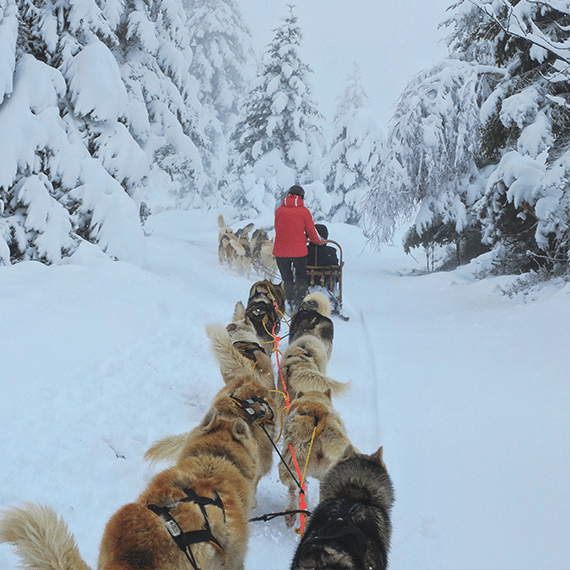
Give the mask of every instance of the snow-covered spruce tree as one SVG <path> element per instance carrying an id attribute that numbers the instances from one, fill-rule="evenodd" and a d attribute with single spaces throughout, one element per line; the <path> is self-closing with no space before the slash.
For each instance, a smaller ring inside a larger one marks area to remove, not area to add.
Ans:
<path id="1" fill-rule="evenodd" d="M 420 243 L 430 235 L 433 239 L 442 238 L 441 244 L 449 243 L 452 228 L 451 240 L 461 245 L 461 240 L 472 239 L 477 221 L 471 210 L 473 204 L 481 194 L 477 165 L 478 153 L 479 105 L 488 91 L 488 82 L 496 70 L 492 68 L 450 58 L 432 69 L 417 75 L 408 85 L 400 99 L 390 125 L 385 159 L 375 173 L 371 189 L 365 200 L 364 223 L 366 232 L 376 247 L 391 241 L 398 225 L 417 211 L 412 233 L 407 234 L 409 239 Z"/>
<path id="2" fill-rule="evenodd" d="M 255 85 L 246 97 L 241 118 L 232 135 L 232 158 L 229 175 L 229 188 L 223 191 L 245 216 L 252 216 L 268 208 L 273 211 L 275 204 L 289 187 L 296 183 L 307 185 L 315 182 L 307 193 L 307 203 L 316 217 L 323 217 L 328 213 L 331 203 L 322 183 L 320 166 L 324 144 L 322 129 L 323 119 L 311 97 L 309 78 L 312 71 L 300 58 L 301 30 L 291 8 L 291 13 L 278 28 L 260 67 Z"/>
<path id="3" fill-rule="evenodd" d="M 0 0 L 0 82 L 3 91 L 0 100 L 0 262 L 5 264 L 30 258 L 54 264 L 73 252 L 83 240 L 94 242 L 112 257 L 142 263 L 146 250 L 139 215 L 141 188 L 172 187 L 177 173 L 182 179 L 199 170 L 199 157 L 190 137 L 197 114 L 188 105 L 192 98 L 187 67 L 191 57 L 181 6 L 173 0 L 151 4 L 113 0 L 102 2 L 94 0 L 48 1 Z"/>
<path id="4" fill-rule="evenodd" d="M 527 0 L 490 2 L 475 0 L 460 3 L 456 10 L 463 18 L 457 21 L 480 20 L 470 31 L 472 43 L 487 44 L 497 66 L 504 70 L 504 77 L 482 108 L 483 125 L 480 144 L 482 157 L 490 164 L 485 193 L 476 206 L 483 226 L 485 239 L 494 246 L 497 253 L 496 264 L 500 271 L 515 272 L 544 267 L 568 266 L 570 200 L 568 182 L 570 171 L 570 134 L 567 127 L 570 116 L 569 70 L 570 66 L 570 7 L 569 3 L 546 0 L 539 3 Z M 461 42 L 456 42 L 461 54 Z"/>
<path id="5" fill-rule="evenodd" d="M 82 239 L 94 241 L 113 257 L 139 262 L 144 258 L 145 245 L 138 214 L 138 207 L 118 181 L 104 167 L 100 158 L 94 156 L 102 145 L 87 147 L 90 123 L 117 133 L 127 135 L 125 127 L 118 120 L 125 110 L 128 100 L 116 61 L 103 41 L 113 43 L 111 25 L 96 2 L 64 3 L 0 0 L 0 75 L 4 89 L 0 109 L 0 263 L 31 259 L 54 263 L 75 250 Z M 124 136 L 122 142 L 131 153 L 131 166 L 123 171 L 124 181 L 140 179 L 145 156 L 130 136 Z"/>
<path id="6" fill-rule="evenodd" d="M 243 22 L 235 0 L 182 0 L 188 17 L 188 26 L 193 57 L 190 71 L 198 82 L 199 88 L 198 97 L 201 104 L 201 125 L 206 137 L 205 147 L 201 152 L 207 182 L 204 189 L 204 200 L 210 204 L 218 198 L 217 188 L 226 171 L 229 148 L 229 137 L 238 120 L 241 101 L 249 89 L 254 76 L 256 63 L 250 34 Z"/>
<path id="7" fill-rule="evenodd" d="M 186 15 L 180 0 L 114 0 L 104 3 L 108 12 L 114 4 L 117 11 L 117 28 L 118 47 L 113 51 L 121 68 L 121 73 L 130 99 L 125 119 L 133 135 L 145 152 L 151 165 L 141 195 L 152 208 L 200 206 L 202 191 L 207 182 L 199 151 L 205 147 L 205 136 L 200 124 L 201 105 L 198 99 L 198 83 L 189 71 L 192 58 Z"/>
<path id="8" fill-rule="evenodd" d="M 346 87 L 338 106 L 333 125 L 332 138 L 332 145 L 325 159 L 325 185 L 332 198 L 332 207 L 329 214 L 331 220 L 357 225 L 360 221 L 362 202 L 369 190 L 372 175 L 379 162 L 383 143 L 379 128 L 369 107 L 369 100 L 361 84 L 361 74 L 356 62 L 352 72 L 346 79 Z"/>

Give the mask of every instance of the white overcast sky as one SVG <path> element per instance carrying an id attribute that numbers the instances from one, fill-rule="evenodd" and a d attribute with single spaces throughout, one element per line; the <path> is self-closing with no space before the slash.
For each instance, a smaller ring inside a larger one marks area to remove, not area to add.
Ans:
<path id="1" fill-rule="evenodd" d="M 396 102 L 406 85 L 415 74 L 440 62 L 447 56 L 447 48 L 442 40 L 448 32 L 437 26 L 450 15 L 445 10 L 454 0 L 297 0 L 237 0 L 245 23 L 249 27 L 258 56 L 264 53 L 282 19 L 288 14 L 287 4 L 293 4 L 303 35 L 302 47 L 304 60 L 315 71 L 312 77 L 313 97 L 328 120 L 333 120 L 337 97 L 344 91 L 346 75 L 351 72 L 354 61 L 359 65 L 363 78 L 363 84 L 382 129 L 386 131 L 388 122 L 393 114 Z"/>

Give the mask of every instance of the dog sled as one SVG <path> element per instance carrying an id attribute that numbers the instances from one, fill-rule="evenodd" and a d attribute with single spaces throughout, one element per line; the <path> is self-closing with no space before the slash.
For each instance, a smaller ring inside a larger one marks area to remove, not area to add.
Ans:
<path id="1" fill-rule="evenodd" d="M 331 300 L 332 304 L 333 312 L 338 314 L 344 320 L 348 320 L 348 317 L 344 316 L 342 312 L 342 270 L 344 265 L 342 248 L 338 242 L 328 239 L 327 244 L 335 247 L 338 251 L 337 257 L 339 261 L 339 265 L 317 266 L 307 265 L 308 285 L 310 290 L 317 288 L 325 291 Z"/>

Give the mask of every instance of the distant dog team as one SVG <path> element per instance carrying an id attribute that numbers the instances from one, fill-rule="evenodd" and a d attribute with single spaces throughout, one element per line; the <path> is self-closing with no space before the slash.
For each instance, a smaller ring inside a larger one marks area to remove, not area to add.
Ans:
<path id="1" fill-rule="evenodd" d="M 234 232 L 226 223 L 221 213 L 218 217 L 219 232 L 218 237 L 218 251 L 220 264 L 225 265 L 236 270 L 238 274 L 249 279 L 252 268 L 259 275 L 270 281 L 276 279 L 280 274 L 273 253 L 273 241 L 264 228 L 253 229 L 255 224 L 251 223 Z M 253 231 L 251 239 L 248 235 Z"/>

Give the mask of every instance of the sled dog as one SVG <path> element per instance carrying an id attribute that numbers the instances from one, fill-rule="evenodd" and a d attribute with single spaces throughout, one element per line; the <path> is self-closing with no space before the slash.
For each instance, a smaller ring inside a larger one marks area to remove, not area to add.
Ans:
<path id="1" fill-rule="evenodd" d="M 267 231 L 263 228 L 257 228 L 253 233 L 250 242 L 252 257 L 253 261 L 259 260 L 262 246 L 266 242 L 270 239 Z"/>
<path id="2" fill-rule="evenodd" d="M 228 384 L 212 400 L 211 409 L 217 413 L 218 417 L 230 420 L 240 418 L 247 422 L 257 445 L 257 467 L 254 479 L 254 489 L 257 489 L 258 481 L 271 470 L 273 455 L 273 446 L 271 441 L 275 439 L 276 424 L 275 419 L 275 403 L 270 391 L 257 381 L 249 377 L 245 377 Z M 145 454 L 145 458 L 154 464 L 162 461 L 177 462 L 195 446 L 196 437 L 201 431 L 199 427 L 187 433 L 165 437 L 154 443 Z M 254 497 L 254 507 L 256 502 Z"/>
<path id="3" fill-rule="evenodd" d="M 331 354 L 334 329 L 332 321 L 327 316 L 330 312 L 330 302 L 324 293 L 310 293 L 303 301 L 299 309 L 293 317 L 291 323 L 289 344 L 281 361 L 281 368 L 290 398 L 294 398 L 297 392 L 319 391 L 324 392 L 330 388 L 333 395 L 339 395 L 345 392 L 350 384 L 334 380 L 326 376 L 326 371 Z"/>
<path id="4" fill-rule="evenodd" d="M 208 413 L 188 444 L 176 465 L 156 475 L 136 501 L 120 508 L 107 523 L 101 543 L 98 564 L 98 570 L 187 570 L 191 567 L 203 570 L 243 569 L 248 533 L 248 516 L 253 503 L 253 486 L 256 470 L 256 446 L 249 426 L 241 418 L 230 420 L 220 418 L 214 409 Z M 30 504 L 5 511 L 0 518 L 0 540 L 14 544 L 27 566 L 36 570 L 88 570 L 66 525 L 51 508 Z"/>
<path id="5" fill-rule="evenodd" d="M 275 390 L 275 378 L 271 358 L 264 347 L 259 344 L 253 326 L 247 317 L 231 324 L 226 327 L 222 325 L 212 324 L 206 326 L 206 333 L 211 342 L 213 353 L 219 365 L 223 380 L 228 385 L 236 380 L 250 377 L 258 381 L 269 390 Z M 239 335 L 240 330 L 244 333 Z"/>
<path id="6" fill-rule="evenodd" d="M 235 248 L 237 244 L 237 238 L 233 231 L 226 223 L 222 214 L 219 214 L 217 219 L 218 223 L 218 251 L 219 261 L 221 265 L 225 264 L 233 268 L 233 261 L 236 254 L 235 252 Z"/>
<path id="7" fill-rule="evenodd" d="M 313 292 L 306 296 L 293 316 L 291 320 L 289 340 L 289 345 L 297 339 L 304 335 L 310 335 L 314 336 L 320 340 L 326 348 L 329 360 L 332 352 L 334 332 L 334 325 L 330 318 L 331 312 L 331 301 L 325 293 L 321 292 Z"/>
<path id="8" fill-rule="evenodd" d="M 271 281 L 280 279 L 280 274 L 275 257 L 273 254 L 274 242 L 271 238 L 263 244 L 260 251 L 259 259 L 265 279 Z"/>
<path id="9" fill-rule="evenodd" d="M 361 454 L 349 446 L 342 455 L 339 461 L 327 474 L 320 484 L 320 502 L 310 517 L 304 534 L 298 546 L 291 566 L 291 570 L 385 570 L 387 565 L 391 534 L 390 513 L 394 498 L 391 481 L 382 458 L 382 447 L 372 455 Z"/>
<path id="10" fill-rule="evenodd" d="M 253 284 L 250 290 L 246 310 L 246 314 L 254 326 L 260 341 L 270 343 L 273 339 L 273 334 L 276 336 L 280 329 L 281 317 L 285 309 L 285 295 L 281 285 L 276 285 L 267 280 L 263 280 Z"/>
<path id="11" fill-rule="evenodd" d="M 274 241 L 268 235 L 264 228 L 259 228 L 253 233 L 250 241 L 252 261 L 258 274 L 263 274 L 264 278 L 269 281 L 279 280 L 280 275 L 275 258 L 273 254 Z"/>
<path id="12" fill-rule="evenodd" d="M 293 449 L 299 466 L 306 466 L 305 475 L 322 480 L 329 468 L 337 462 L 346 448 L 350 444 L 343 421 L 333 407 L 331 397 L 331 389 L 324 392 L 312 391 L 305 393 L 299 392 L 284 416 L 283 421 L 283 459 L 287 464 L 292 473 L 296 473 L 290 445 Z M 286 510 L 291 511 L 296 509 L 299 502 L 299 487 L 282 461 L 279 465 L 279 474 L 281 482 L 288 487 L 288 499 Z M 296 519 L 296 514 L 290 514 L 285 516 L 286 526 L 291 527 Z M 307 489 L 304 496 L 307 497 Z"/>

